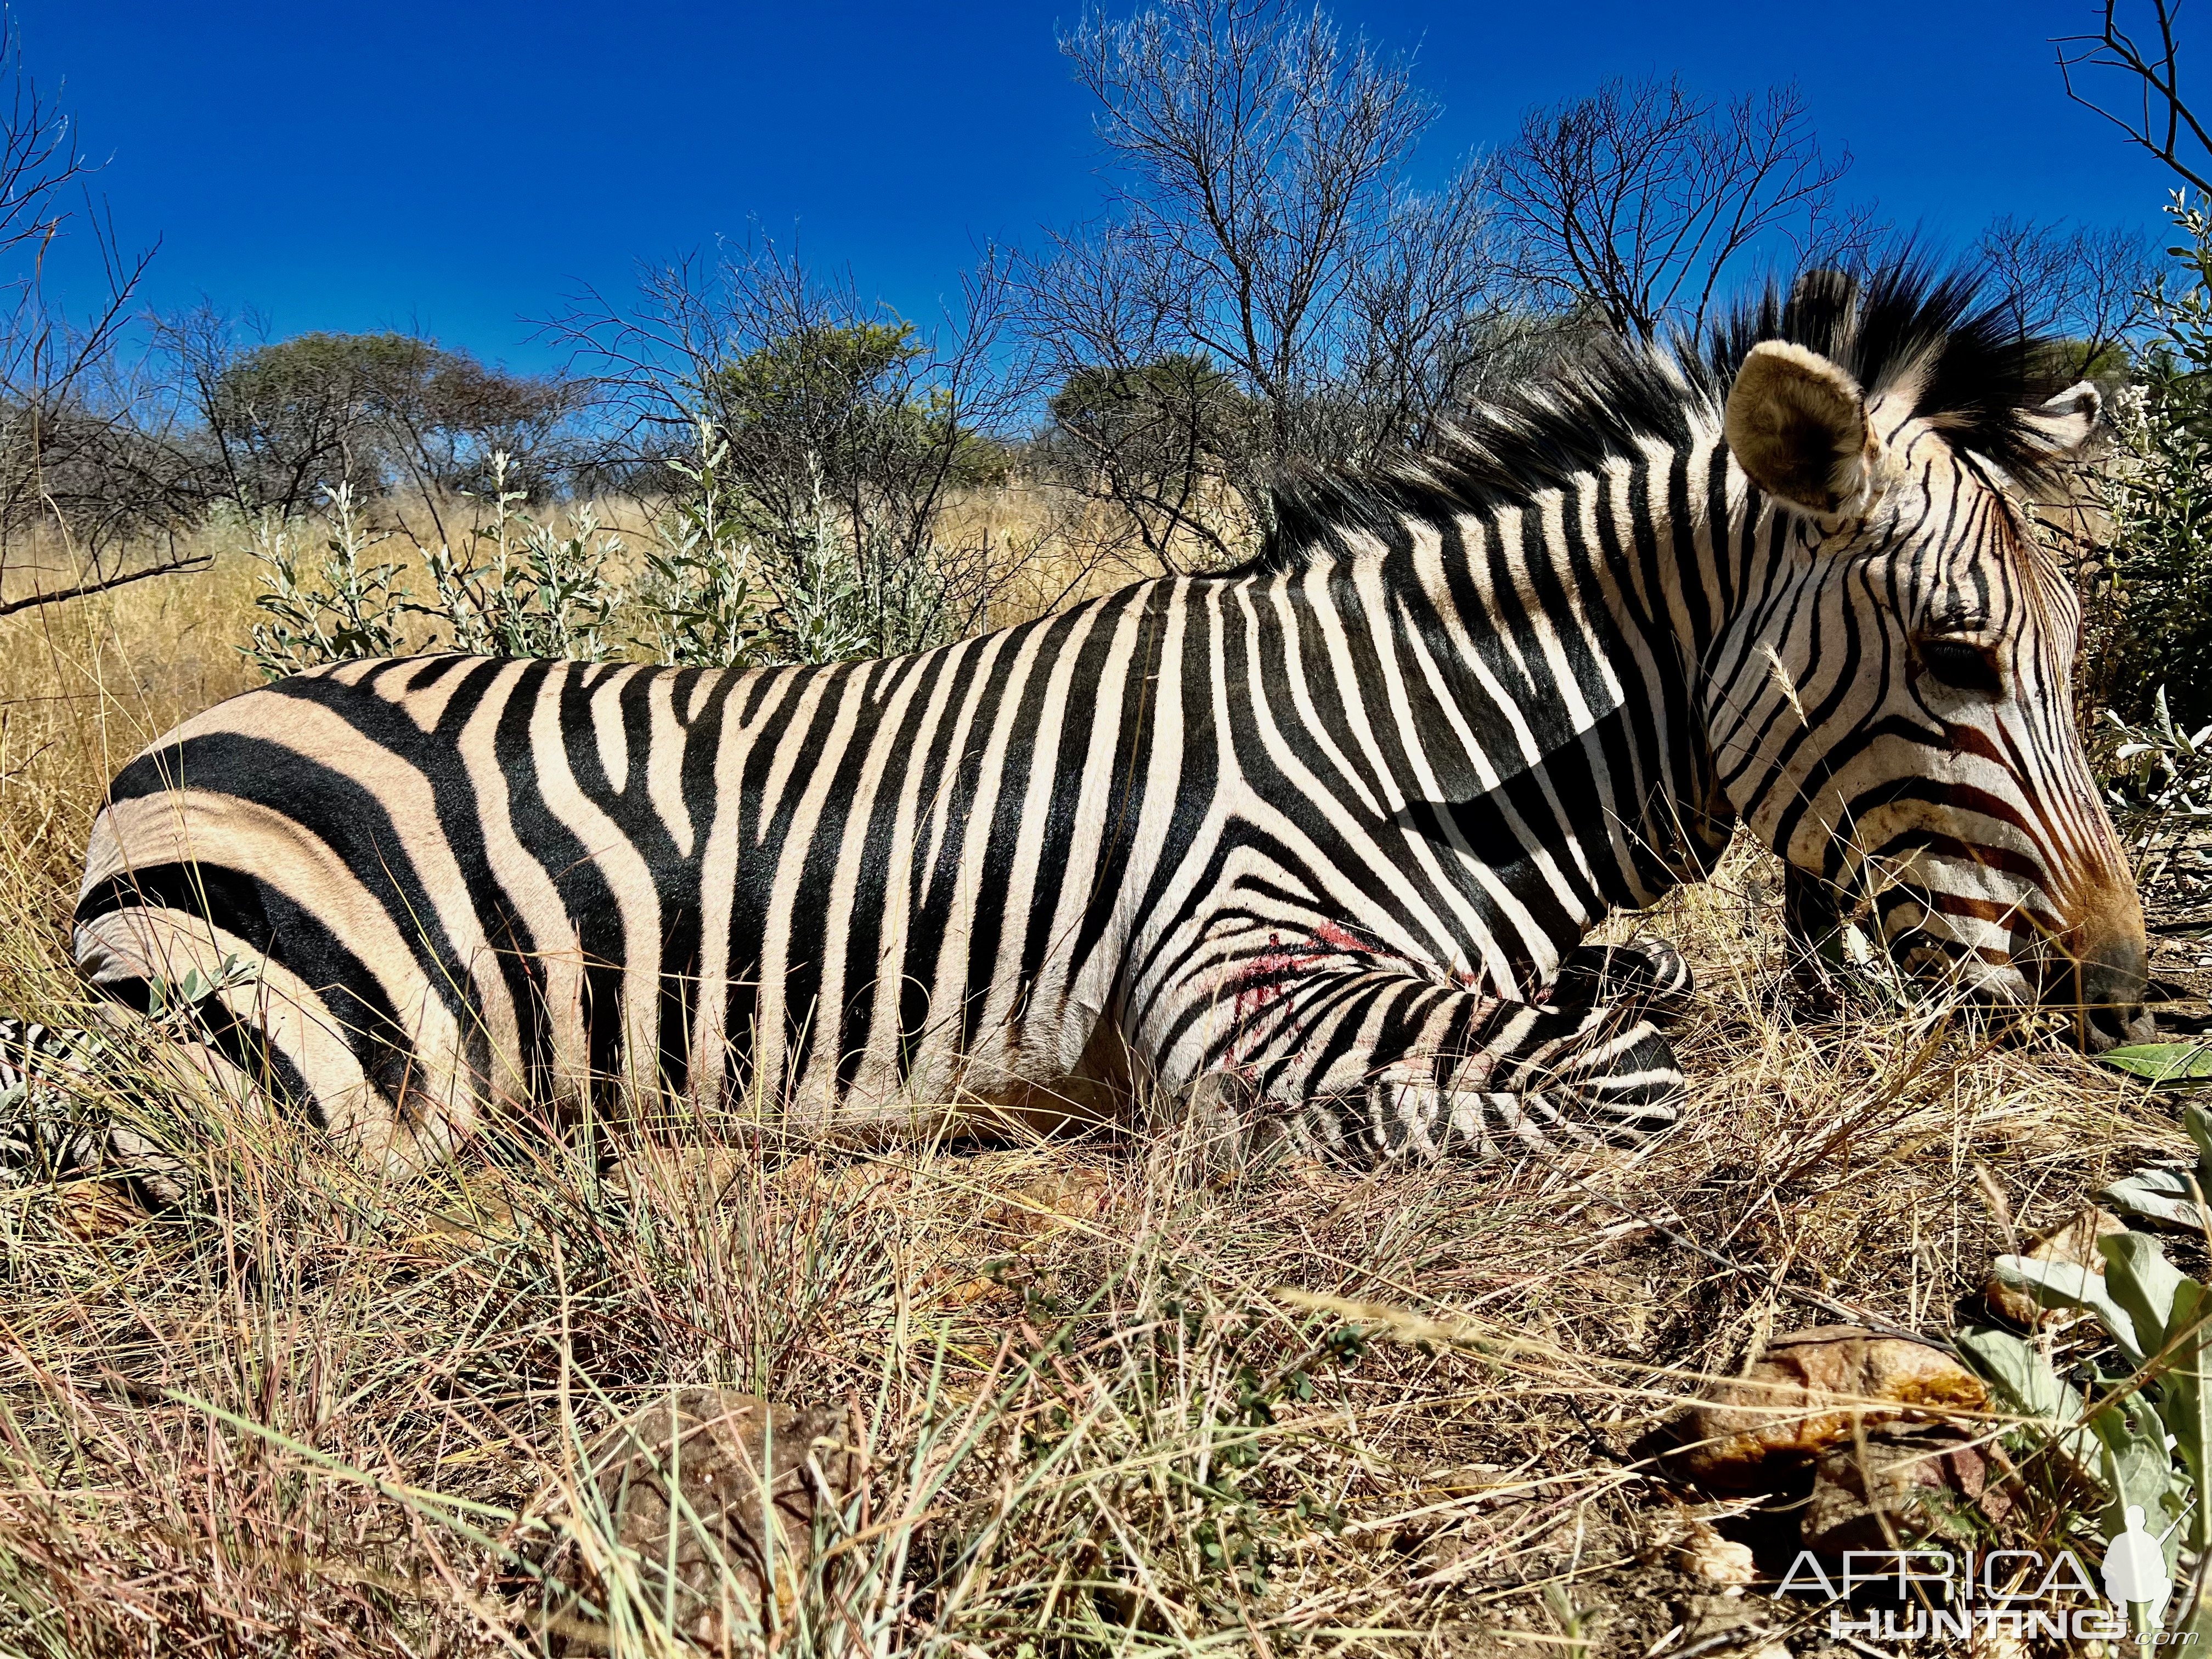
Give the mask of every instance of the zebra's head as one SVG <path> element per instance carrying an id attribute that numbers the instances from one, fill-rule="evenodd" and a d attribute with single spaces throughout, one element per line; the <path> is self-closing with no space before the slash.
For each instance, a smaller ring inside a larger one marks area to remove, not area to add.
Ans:
<path id="1" fill-rule="evenodd" d="M 2010 490 L 2046 481 L 2077 457 L 2097 426 L 2100 401 L 2087 381 L 2039 403 L 2027 389 L 2033 349 L 1998 309 L 1977 306 L 1972 283 L 1900 267 L 1859 285 L 1825 273 L 1740 323 L 1716 348 L 1727 449 L 1753 489 L 1731 505 L 1753 549 L 1747 583 L 1707 657 L 1705 721 L 1723 787 L 1737 812 L 1805 880 L 1864 904 L 1891 953 L 1910 970 L 1949 976 L 1984 998 L 2072 1007 L 2087 1044 L 2102 1048 L 2140 1027 L 2147 958 L 2143 917 L 2129 866 L 2090 774 L 2073 715 L 2072 673 L 2082 618 L 2073 588 Z"/>

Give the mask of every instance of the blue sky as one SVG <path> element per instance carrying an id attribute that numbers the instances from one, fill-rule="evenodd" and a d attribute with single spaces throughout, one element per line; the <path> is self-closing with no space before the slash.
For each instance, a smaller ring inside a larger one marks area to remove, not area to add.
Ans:
<path id="1" fill-rule="evenodd" d="M 76 112 L 86 148 L 108 161 L 100 184 L 125 240 L 162 240 L 147 296 L 165 309 L 198 298 L 264 311 L 277 331 L 406 326 L 521 368 L 553 361 L 531 329 L 582 283 L 624 291 L 639 261 L 744 234 L 752 216 L 819 263 L 849 264 L 860 287 L 911 316 L 929 317 L 983 239 L 1018 240 L 1097 208 L 1091 112 L 1054 44 L 1078 5 L 986 0 L 933 7 L 836 0 L 772 5 L 387 0 L 372 7 L 209 0 L 13 0 L 28 66 Z M 1387 44 L 1419 48 L 1420 81 L 1446 107 L 1424 154 L 1436 169 L 1509 136 L 1524 106 L 1585 91 L 1607 74 L 1678 70 L 1713 94 L 1797 80 L 1823 139 L 1856 155 L 1850 190 L 1877 199 L 1891 219 L 1959 243 L 1998 211 L 2096 222 L 2153 222 L 2167 185 L 2161 168 L 2063 97 L 2047 40 L 2094 21 L 2087 0 L 1858 0 L 1848 6 L 1690 0 L 1643 4 L 1343 0 L 1339 20 Z"/>

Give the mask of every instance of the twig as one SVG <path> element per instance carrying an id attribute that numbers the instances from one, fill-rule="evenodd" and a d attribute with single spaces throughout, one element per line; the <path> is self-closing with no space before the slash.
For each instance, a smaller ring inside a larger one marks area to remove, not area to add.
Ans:
<path id="1" fill-rule="evenodd" d="M 2160 39 L 2148 54 L 2118 23 L 2119 0 L 2104 0 L 2102 28 L 2098 33 L 2059 37 L 2053 42 L 2067 97 L 2121 129 L 2131 143 L 2157 156 L 2198 191 L 2212 195 L 2212 179 L 2179 159 L 2185 127 L 2201 149 L 2212 149 L 2212 140 L 2179 92 L 2179 47 L 2174 27 L 2179 6 L 2174 0 L 2152 0 L 2152 18 Z M 2126 119 L 2075 88 L 2073 70 L 2084 66 L 2121 70 L 2138 81 L 2142 106 L 2139 120 Z M 2082 48 L 2069 58 L 2067 46 Z"/>
<path id="2" fill-rule="evenodd" d="M 187 558 L 55 592 L 37 593 L 0 603 L 0 617 L 28 609 L 95 594 L 158 575 L 193 573 L 207 568 L 212 562 L 210 555 L 194 555 Z"/>

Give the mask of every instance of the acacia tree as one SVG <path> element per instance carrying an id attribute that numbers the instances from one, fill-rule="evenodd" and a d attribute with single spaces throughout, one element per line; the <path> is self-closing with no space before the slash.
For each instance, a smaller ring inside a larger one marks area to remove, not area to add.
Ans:
<path id="1" fill-rule="evenodd" d="M 1838 187 L 1851 162 L 1848 152 L 1827 153 L 1819 145 L 1796 88 L 1786 85 L 1723 102 L 1692 92 L 1678 76 L 1608 80 L 1587 97 L 1531 110 L 1499 161 L 1495 185 L 1517 274 L 1563 307 L 1589 307 L 1618 336 L 1647 341 L 1671 325 L 1698 331 L 1723 288 L 1723 276 L 1763 245 L 1779 240 L 1798 261 L 1813 255 L 1848 263 L 1862 256 L 1874 230 L 1863 211 L 1838 210 Z"/>
<path id="2" fill-rule="evenodd" d="M 577 389 L 562 382 L 486 366 L 468 353 L 399 332 L 345 335 L 316 331 L 247 346 L 228 316 L 204 306 L 160 320 L 155 330 L 185 402 L 195 415 L 214 494 L 249 512 L 271 511 L 287 518 L 314 509 L 326 491 L 343 483 L 362 501 L 405 486 L 441 540 L 450 540 L 441 495 L 489 492 L 493 453 L 509 457 L 504 488 L 538 496 L 550 492 L 567 458 L 560 428 L 578 404 Z"/>
<path id="3" fill-rule="evenodd" d="M 1039 380 L 1063 392 L 1054 410 L 1060 445 L 1081 459 L 1075 474 L 1127 509 L 1147 548 L 1164 560 L 1184 537 L 1226 556 L 1257 526 L 1224 515 L 1218 491 L 1201 512 L 1200 471 L 1217 467 L 1236 500 L 1256 507 L 1269 474 L 1302 460 L 1360 459 L 1403 447 L 1460 395 L 1481 361 L 1481 324 L 1498 311 L 1479 169 L 1463 166 L 1432 191 L 1415 188 L 1410 164 L 1437 110 L 1413 82 L 1410 62 L 1340 34 L 1326 12 L 1297 10 L 1286 0 L 1167 0 L 1130 18 L 1091 13 L 1060 42 L 1079 80 L 1098 102 L 1097 131 L 1109 161 L 1108 211 L 1101 223 L 1054 234 L 1021 273 L 1019 301 Z M 1208 376 L 1224 376 L 1234 398 L 1222 398 Z"/>

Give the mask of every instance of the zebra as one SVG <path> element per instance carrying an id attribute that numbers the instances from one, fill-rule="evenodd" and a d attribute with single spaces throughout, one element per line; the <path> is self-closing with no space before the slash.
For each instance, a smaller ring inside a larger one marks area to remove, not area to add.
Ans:
<path id="1" fill-rule="evenodd" d="M 143 1012 L 198 975 L 196 1022 L 178 1038 L 200 1072 L 306 1116 L 374 1168 L 419 1171 L 514 1113 L 764 1111 L 811 1134 L 902 1133 L 935 1114 L 972 1126 L 1095 1121 L 1152 1097 L 1211 1101 L 1319 1153 L 1373 1163 L 1643 1146 L 1678 1118 L 1685 1080 L 1662 1027 L 1689 982 L 1671 949 L 1584 946 L 1589 929 L 1709 874 L 1740 823 L 1813 890 L 1857 902 L 1898 960 L 1997 1002 L 2061 1006 L 2093 1047 L 2140 1021 L 2147 950 L 2140 902 L 2071 719 L 2079 602 L 2013 495 L 2051 481 L 2092 442 L 2100 398 L 2086 382 L 2039 404 L 2029 389 L 2036 349 L 1965 273 L 1905 258 L 1856 280 L 1820 271 L 1748 300 L 1702 341 L 1604 349 L 1555 378 L 1473 410 L 1419 460 L 1285 478 L 1263 547 L 1237 568 L 1149 580 L 1037 619 L 896 659 L 737 671 L 429 655 L 341 662 L 245 692 L 182 724 L 123 768 L 95 821 L 75 919 L 75 957 L 99 994 Z"/>

